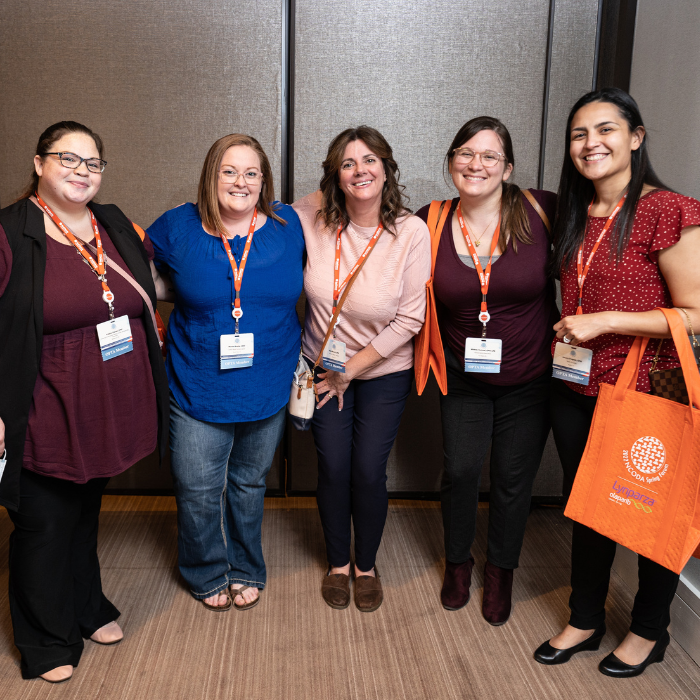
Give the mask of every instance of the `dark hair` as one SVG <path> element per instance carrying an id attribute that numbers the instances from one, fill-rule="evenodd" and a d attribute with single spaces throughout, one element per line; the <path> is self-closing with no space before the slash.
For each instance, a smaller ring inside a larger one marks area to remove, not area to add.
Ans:
<path id="1" fill-rule="evenodd" d="M 336 229 L 341 223 L 344 227 L 349 221 L 345 203 L 345 195 L 339 185 L 339 173 L 347 144 L 359 140 L 363 141 L 374 154 L 381 158 L 386 176 L 382 192 L 382 199 L 380 207 L 379 220 L 386 230 L 392 230 L 398 217 L 411 213 L 407 206 L 408 197 L 403 193 L 404 186 L 399 183 L 400 174 L 398 166 L 394 159 L 391 147 L 379 131 L 371 127 L 363 125 L 356 128 L 347 129 L 336 136 L 329 146 L 326 157 L 322 164 L 324 173 L 320 183 L 320 189 L 322 193 L 322 205 L 317 214 L 329 228 Z"/>
<path id="2" fill-rule="evenodd" d="M 217 188 L 219 177 L 219 170 L 223 157 L 228 149 L 234 146 L 249 146 L 257 155 L 261 163 L 262 183 L 258 201 L 256 205 L 259 211 L 285 225 L 287 223 L 273 211 L 280 205 L 272 206 L 275 199 L 273 177 L 269 161 L 260 143 L 253 137 L 239 133 L 235 133 L 220 138 L 209 149 L 202 168 L 199 184 L 197 204 L 200 217 L 205 228 L 216 233 L 226 233 L 221 217 L 218 200 Z"/>
<path id="3" fill-rule="evenodd" d="M 514 184 L 503 182 L 501 200 L 501 227 L 499 237 L 499 246 L 501 250 L 505 251 L 509 235 L 512 242 L 513 251 L 517 253 L 517 241 L 528 244 L 533 242 L 527 213 L 524 206 L 520 188 Z M 503 123 L 494 117 L 482 116 L 471 119 L 465 123 L 456 134 L 444 159 L 444 168 L 449 169 L 452 163 L 455 150 L 471 139 L 479 132 L 483 130 L 490 130 L 495 132 L 501 142 L 507 164 L 515 165 L 512 142 L 509 132 Z"/>
<path id="4" fill-rule="evenodd" d="M 585 235 L 588 208 L 595 195 L 595 188 L 591 180 L 584 177 L 577 169 L 570 155 L 571 126 L 576 113 L 586 105 L 596 102 L 605 102 L 616 106 L 631 132 L 644 126 L 637 102 L 626 92 L 614 87 L 587 93 L 576 102 L 569 113 L 565 134 L 565 152 L 559 187 L 555 220 L 553 228 L 554 251 L 551 264 L 553 273 L 558 274 L 562 266 L 568 266 L 575 257 Z M 651 165 L 648 152 L 648 137 L 644 137 L 639 148 L 631 152 L 631 178 L 627 188 L 627 197 L 610 231 L 611 254 L 614 250 L 617 262 L 621 260 L 631 234 L 638 200 L 645 184 L 658 188 L 669 190 L 656 174 Z"/>
<path id="5" fill-rule="evenodd" d="M 52 151 L 54 144 L 64 136 L 74 133 L 82 133 L 92 138 L 97 148 L 100 158 L 104 158 L 104 149 L 102 140 L 100 136 L 84 125 L 73 121 L 61 121 L 50 126 L 40 135 L 35 154 L 44 157 L 48 152 Z M 39 177 L 34 168 L 31 175 L 30 183 L 16 201 L 27 198 L 33 195 L 37 190 L 39 182 Z"/>

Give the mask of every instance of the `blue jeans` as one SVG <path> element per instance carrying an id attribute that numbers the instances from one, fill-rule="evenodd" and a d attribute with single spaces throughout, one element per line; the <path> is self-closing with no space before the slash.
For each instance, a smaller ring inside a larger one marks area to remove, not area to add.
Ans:
<path id="1" fill-rule="evenodd" d="M 195 598 L 204 599 L 226 590 L 231 583 L 238 583 L 264 589 L 266 581 L 266 572 L 261 543 L 261 532 L 266 478 L 285 427 L 285 407 L 268 418 L 256 421 L 231 423 L 213 423 L 200 421 L 186 414 L 171 395 L 171 413 L 170 432 L 171 462 L 177 506 L 179 569 Z"/>

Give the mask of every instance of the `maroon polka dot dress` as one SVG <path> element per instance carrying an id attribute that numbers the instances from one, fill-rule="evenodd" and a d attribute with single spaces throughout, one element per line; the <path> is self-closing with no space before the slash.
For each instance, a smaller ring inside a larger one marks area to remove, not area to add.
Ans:
<path id="1" fill-rule="evenodd" d="M 639 199 L 631 237 L 622 259 L 618 264 L 615 254 L 611 255 L 610 234 L 606 234 L 593 259 L 584 285 L 582 306 L 584 314 L 608 311 L 637 312 L 649 311 L 657 307 L 673 308 L 673 304 L 669 289 L 658 266 L 658 252 L 678 243 L 683 228 L 700 225 L 700 202 L 690 197 L 662 190 L 655 190 Z M 566 382 L 573 390 L 588 396 L 597 396 L 600 383 L 615 384 L 635 337 L 617 334 L 604 334 L 580 345 L 593 351 L 590 381 L 587 386 Z M 578 298 L 577 269 L 575 258 L 568 267 L 561 270 L 562 318 L 576 314 Z M 651 340 L 646 350 L 640 370 L 637 391 L 649 392 L 649 371 L 660 340 Z M 604 227 L 607 217 L 590 217 L 584 242 L 583 261 L 587 260 L 598 236 Z M 679 362 L 672 340 L 668 339 L 663 342 L 658 369 L 677 367 Z"/>

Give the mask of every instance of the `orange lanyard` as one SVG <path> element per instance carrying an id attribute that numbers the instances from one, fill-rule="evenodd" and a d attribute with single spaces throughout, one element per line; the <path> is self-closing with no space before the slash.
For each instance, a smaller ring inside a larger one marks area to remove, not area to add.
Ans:
<path id="1" fill-rule="evenodd" d="M 486 325 L 490 318 L 487 308 L 487 297 L 491 273 L 492 259 L 497 246 L 500 233 L 500 226 L 501 220 L 499 215 L 498 223 L 493 235 L 491 243 L 490 256 L 487 264 L 486 271 L 484 271 L 472 240 L 462 216 L 461 206 L 458 206 L 457 213 L 460 226 L 466 244 L 475 266 L 480 281 L 482 296 L 480 311 L 478 318 L 483 323 L 482 337 L 486 337 Z"/>
<path id="2" fill-rule="evenodd" d="M 96 262 L 80 241 L 40 197 L 36 191 L 35 196 L 37 201 L 54 223 L 68 239 L 82 256 L 84 260 L 91 268 L 101 282 L 103 290 L 102 299 L 108 304 L 110 319 L 114 319 L 114 309 L 113 304 L 115 298 L 107 284 L 105 258 L 101 238 L 95 217 L 92 211 L 88 209 L 96 242 L 97 254 L 97 260 Z"/>
<path id="3" fill-rule="evenodd" d="M 370 253 L 377 241 L 383 230 L 383 225 L 380 223 L 374 233 L 366 247 L 342 284 L 339 281 L 339 274 L 341 250 L 341 233 L 344 227 L 342 223 L 338 227 L 336 239 L 334 270 L 333 305 L 333 313 L 334 313 L 341 292 L 357 271 L 363 261 Z"/>
<path id="4" fill-rule="evenodd" d="M 583 267 L 583 249 L 585 241 L 585 234 L 584 239 L 580 246 L 577 257 L 577 269 L 579 293 L 576 315 L 580 315 L 583 313 L 582 308 L 582 297 L 583 287 L 593 258 L 605 235 L 611 226 L 617 214 L 624 204 L 627 194 L 625 194 L 620 200 L 615 208 L 607 220 L 602 231 L 598 237 L 587 260 L 585 267 Z M 588 225 L 588 218 L 595 199 L 589 205 L 587 216 L 587 227 Z"/>
<path id="5" fill-rule="evenodd" d="M 235 333 L 238 334 L 239 330 L 239 320 L 243 314 L 240 301 L 240 291 L 244 272 L 254 233 L 257 216 L 257 206 L 254 211 L 241 260 L 240 269 L 237 265 L 231 250 L 230 245 L 226 237 L 223 233 L 219 232 L 233 272 L 235 295 L 233 304 L 232 315 L 235 320 Z"/>

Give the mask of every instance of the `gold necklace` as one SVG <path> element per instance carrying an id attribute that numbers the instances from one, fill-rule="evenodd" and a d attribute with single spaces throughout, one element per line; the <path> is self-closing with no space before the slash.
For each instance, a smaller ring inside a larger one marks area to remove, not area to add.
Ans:
<path id="1" fill-rule="evenodd" d="M 492 224 L 496 217 L 500 212 L 500 206 L 499 209 L 494 216 L 487 225 L 487 226 L 477 240 L 477 238 L 473 236 L 474 240 L 474 244 L 478 247 L 481 239 Z M 464 217 L 465 221 L 466 226 L 466 217 Z"/>

